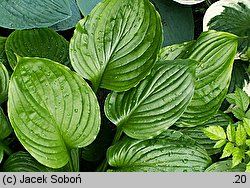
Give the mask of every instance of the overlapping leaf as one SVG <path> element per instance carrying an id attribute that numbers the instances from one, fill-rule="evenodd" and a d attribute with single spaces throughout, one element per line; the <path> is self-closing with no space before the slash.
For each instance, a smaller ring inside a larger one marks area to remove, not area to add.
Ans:
<path id="1" fill-rule="evenodd" d="M 216 154 L 221 152 L 221 148 L 213 148 L 214 144 L 215 146 L 216 141 L 214 141 L 207 137 L 204 133 L 202 129 L 205 127 L 214 126 L 219 126 L 224 127 L 228 126 L 231 121 L 232 123 L 232 121 L 229 116 L 221 112 L 219 112 L 215 114 L 214 117 L 209 120 L 202 125 L 197 126 L 195 127 L 185 128 L 180 130 L 182 133 L 192 138 L 196 141 L 206 149 L 209 155 L 211 155 Z"/>
<path id="2" fill-rule="evenodd" d="M 126 0 L 122 1 L 110 0 L 105 0 L 94 8 L 91 13 L 77 24 L 76 29 L 70 43 L 70 56 L 73 67 L 81 76 L 91 81 L 94 89 L 96 92 L 100 88 L 104 88 L 116 91 L 125 91 L 135 86 L 144 78 L 148 75 L 155 62 L 159 50 L 162 44 L 162 27 L 160 17 L 151 3 L 147 0 Z"/>
<path id="3" fill-rule="evenodd" d="M 107 156 L 108 162 L 111 167 L 111 171 L 121 171 L 126 172 L 130 171 L 143 172 L 141 171 L 148 172 L 201 172 L 205 170 L 211 163 L 211 159 L 208 155 L 205 149 L 199 145 L 195 141 L 179 132 L 170 130 L 167 131 L 156 137 L 152 139 L 146 140 L 135 140 L 127 137 L 108 149 Z"/>
<path id="4" fill-rule="evenodd" d="M 54 61 L 59 62 L 66 65 L 69 64 L 69 51 L 68 53 L 69 44 L 65 39 L 53 30 L 46 28 L 41 29 L 23 30 L 17 30 L 12 33 L 8 38 L 6 42 L 6 46 L 5 50 L 10 64 L 13 69 L 17 63 L 16 54 L 20 56 L 27 57 L 38 57 L 50 59 Z"/>
<path id="5" fill-rule="evenodd" d="M 46 27 L 53 25 L 57 23 L 70 17 L 71 13 L 69 2 L 68 0 L 45 0 L 41 1 L 39 0 L 2 0 L 0 3 L 0 17 L 3 19 L 0 19 L 0 26 L 11 29 L 26 29 Z"/>
<path id="6" fill-rule="evenodd" d="M 190 127 L 199 125 L 213 117 L 213 115 L 217 112 L 223 101 L 228 90 L 229 85 L 231 78 L 232 69 L 235 55 L 236 53 L 238 41 L 238 37 L 232 34 L 224 32 L 209 31 L 201 34 L 193 48 L 189 57 L 190 58 L 198 61 L 199 63 L 197 67 L 196 72 L 195 92 L 191 102 L 182 116 L 178 121 L 177 125 L 184 127 Z"/>
<path id="7" fill-rule="evenodd" d="M 89 14 L 90 14 L 90 13 L 95 6 L 103 0 L 77 0 L 77 3 L 80 10 L 83 15 L 86 16 Z"/>
<path id="8" fill-rule="evenodd" d="M 205 170 L 205 172 L 245 172 L 246 166 L 246 164 L 242 163 L 237 166 L 232 168 L 232 160 L 226 160 L 224 161 L 219 161 L 215 163 L 214 163 Z"/>
<path id="9" fill-rule="evenodd" d="M 60 64 L 47 59 L 37 58 L 19 58 L 19 61 L 11 78 L 9 89 L 8 114 L 12 125 L 19 140 L 31 155 L 42 164 L 54 168 L 58 168 L 64 166 L 69 160 L 71 154 L 70 150 L 73 148 L 83 147 L 89 145 L 96 137 L 98 133 L 100 124 L 100 112 L 97 100 L 93 92 L 84 80 L 66 67 Z"/>
<path id="10" fill-rule="evenodd" d="M 3 65 L 0 61 L 0 104 L 7 100 L 8 89 L 9 83 L 9 74 L 7 70 L 4 65 L 4 63 Z"/>
<path id="11" fill-rule="evenodd" d="M 52 28 L 56 30 L 56 31 L 60 31 L 69 29 L 75 27 L 75 26 L 81 18 L 81 15 L 79 9 L 77 5 L 76 0 L 69 0 L 71 10 L 72 14 L 69 18 L 58 23 L 50 27 Z"/>
<path id="12" fill-rule="evenodd" d="M 194 75 L 196 64 L 198 62 L 191 60 L 177 60 L 173 61 L 168 61 L 158 62 L 152 70 L 151 74 L 137 86 L 129 91 L 118 93 L 114 92 L 109 94 L 105 102 L 105 113 L 109 120 L 120 128 L 130 137 L 140 139 L 146 139 L 158 135 L 176 122 L 183 113 L 192 98 L 194 90 Z"/>

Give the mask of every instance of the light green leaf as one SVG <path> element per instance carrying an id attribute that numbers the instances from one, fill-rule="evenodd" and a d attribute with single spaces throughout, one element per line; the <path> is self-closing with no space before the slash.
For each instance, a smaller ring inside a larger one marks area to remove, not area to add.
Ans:
<path id="1" fill-rule="evenodd" d="M 102 1 L 103 0 L 77 0 L 77 3 L 79 8 L 81 12 L 84 16 L 87 16 L 98 3 Z"/>
<path id="2" fill-rule="evenodd" d="M 210 126 L 208 127 L 203 129 L 204 132 L 210 139 L 215 140 L 219 140 L 226 139 L 226 134 L 224 130 L 221 126 Z"/>
<path id="3" fill-rule="evenodd" d="M 163 28 L 164 34 L 163 32 L 164 37 L 163 46 L 168 46 L 185 42 L 193 40 L 194 36 L 194 20 L 193 16 L 192 7 L 188 6 L 183 6 L 179 4 L 172 1 L 160 0 L 150 0 L 154 5 L 159 12 L 161 16 Z"/>
<path id="4" fill-rule="evenodd" d="M 129 91 L 117 93 L 115 92 L 109 94 L 105 102 L 105 113 L 109 120 L 123 130 L 130 137 L 138 139 L 147 139 L 158 135 L 175 123 L 185 110 L 191 99 L 194 91 L 194 74 L 196 62 L 192 60 L 175 60 L 173 61 L 168 61 L 158 62 L 152 70 L 151 74 L 137 86 Z"/>
<path id="5" fill-rule="evenodd" d="M 250 150 L 245 153 L 249 156 L 250 156 Z"/>
<path id="6" fill-rule="evenodd" d="M 41 29 L 23 30 L 17 30 L 10 34 L 6 42 L 6 46 L 5 50 L 10 64 L 13 69 L 17 63 L 16 54 L 23 57 L 38 57 L 50 59 L 54 61 L 59 62 L 65 65 L 69 64 L 69 43 L 61 36 L 53 30 L 46 28 Z"/>
<path id="7" fill-rule="evenodd" d="M 57 31 L 60 31 L 70 29 L 74 27 L 75 27 L 75 26 L 81 18 L 81 15 L 77 5 L 76 0 L 69 0 L 70 6 L 71 11 L 72 13 L 71 17 L 67 18 L 67 19 L 60 22 L 50 27 L 53 29 Z"/>
<path id="8" fill-rule="evenodd" d="M 205 170 L 205 172 L 244 172 L 246 168 L 246 164 L 242 163 L 232 168 L 232 160 L 224 160 L 226 161 L 222 161 L 216 162 L 214 163 Z"/>
<path id="9" fill-rule="evenodd" d="M 205 170 L 211 163 L 211 159 L 204 148 L 197 144 L 197 142 L 177 131 L 167 130 L 167 131 L 158 136 L 153 139 L 145 140 L 138 140 L 132 139 L 127 137 L 123 139 L 116 144 L 110 147 L 107 152 L 107 160 L 111 167 L 111 171 L 120 171 L 127 172 L 131 171 L 138 172 L 201 172 Z"/>
<path id="10" fill-rule="evenodd" d="M 250 172 L 250 162 L 249 162 L 246 167 L 245 173 L 246 172 Z"/>
<path id="11" fill-rule="evenodd" d="M 47 59 L 37 58 L 20 58 L 11 78 L 9 89 L 8 112 L 10 121 L 19 140 L 29 153 L 38 161 L 42 164 L 52 168 L 60 168 L 68 163 L 71 149 L 87 146 L 94 141 L 98 133 L 100 125 L 100 111 L 98 102 L 93 92 L 86 82 L 79 76 L 75 73 L 71 71 L 66 67 L 60 64 Z"/>
<path id="12" fill-rule="evenodd" d="M 240 123 L 238 123 L 238 126 L 236 132 L 236 144 L 239 146 L 241 146 L 245 144 L 246 140 L 246 132 L 242 124 Z"/>
<path id="13" fill-rule="evenodd" d="M 158 58 L 159 61 L 170 60 L 181 59 L 185 59 L 185 58 L 189 52 L 189 51 L 192 47 L 194 45 L 195 41 L 189 41 L 191 42 L 187 42 L 180 44 L 176 44 L 162 48 L 159 53 Z"/>
<path id="14" fill-rule="evenodd" d="M 220 148 L 226 144 L 226 140 L 220 140 L 217 142 L 216 143 L 214 146 L 214 148 Z"/>
<path id="15" fill-rule="evenodd" d="M 234 149 L 234 144 L 230 142 L 228 142 L 225 146 L 223 150 L 222 156 L 220 157 L 221 159 L 224 158 L 228 157 L 233 153 Z"/>
<path id="16" fill-rule="evenodd" d="M 213 148 L 214 144 L 215 146 L 216 141 L 212 140 L 205 135 L 203 131 L 203 127 L 216 126 L 226 127 L 229 123 L 233 122 L 232 121 L 229 116 L 220 111 L 214 115 L 215 116 L 205 123 L 201 125 L 194 127 L 183 128 L 178 131 L 180 131 L 184 134 L 190 137 L 196 141 L 206 149 L 209 155 L 213 155 L 221 152 L 222 150 L 222 148 Z"/>
<path id="17" fill-rule="evenodd" d="M 236 52 L 238 40 L 237 36 L 223 32 L 209 31 L 201 34 L 196 43 L 191 51 L 189 58 L 198 61 L 199 63 L 197 67 L 196 72 L 195 92 L 191 102 L 182 116 L 177 122 L 177 126 L 185 127 L 189 127 L 196 126 L 206 121 L 212 117 L 216 113 L 220 107 L 224 99 L 227 92 L 231 77 L 231 75 L 234 59 Z"/>
<path id="18" fill-rule="evenodd" d="M 0 147 L 0 165 L 2 161 L 4 156 L 4 152 Z"/>
<path id="19" fill-rule="evenodd" d="M 47 27 L 55 24 L 70 17 L 71 16 L 71 12 L 68 0 L 42 0 L 44 1 L 36 0 L 2 0 L 0 4 L 0 17 L 3 19 L 0 19 L 0 26 L 11 29 L 19 29 L 17 30 L 36 28 Z"/>
<path id="20" fill-rule="evenodd" d="M 28 152 L 20 151 L 11 155 L 5 162 L 3 166 L 3 172 L 53 172 L 58 171 L 64 172 L 68 171 L 67 167 L 64 167 L 60 169 L 55 169 L 49 168 L 41 164 L 32 157 Z"/>
<path id="21" fill-rule="evenodd" d="M 235 142 L 236 137 L 236 133 L 234 125 L 231 123 L 227 126 L 226 132 L 227 136 L 227 137 L 230 142 Z"/>
<path id="22" fill-rule="evenodd" d="M 128 0 L 124 1 L 110 0 L 105 0 L 96 6 L 91 13 L 77 24 L 73 37 L 70 42 L 70 57 L 72 65 L 78 74 L 91 81 L 95 92 L 100 88 L 103 88 L 121 92 L 129 89 L 135 86 L 148 75 L 155 62 L 159 50 L 162 44 L 162 27 L 160 17 L 151 3 L 147 0 Z"/>
<path id="23" fill-rule="evenodd" d="M 0 62 L 0 104 L 1 104 L 7 100 L 8 89 L 9 85 L 9 74 L 6 68 L 3 63 Z"/>
<path id="24" fill-rule="evenodd" d="M 241 110 L 245 112 L 248 108 L 249 104 L 250 100 L 249 102 L 249 97 L 246 92 L 245 92 L 241 89 L 238 87 L 236 87 L 235 93 L 228 94 L 227 99 L 231 104 L 235 104 L 236 106 L 240 107 Z"/>
<path id="25" fill-rule="evenodd" d="M 232 159 L 232 168 L 236 166 L 242 162 L 242 158 L 243 159 L 245 158 L 245 154 L 244 149 L 241 149 L 237 147 L 235 147 L 232 154 L 233 158 Z"/>
<path id="26" fill-rule="evenodd" d="M 250 139 L 247 139 L 246 142 L 247 146 L 249 146 L 250 148 Z"/>
<path id="27" fill-rule="evenodd" d="M 243 124 L 246 132 L 248 135 L 249 137 L 250 135 L 250 119 L 246 118 L 243 119 Z"/>

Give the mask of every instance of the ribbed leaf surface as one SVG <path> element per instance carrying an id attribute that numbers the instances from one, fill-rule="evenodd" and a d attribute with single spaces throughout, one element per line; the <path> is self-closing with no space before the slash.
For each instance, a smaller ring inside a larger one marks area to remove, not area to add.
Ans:
<path id="1" fill-rule="evenodd" d="M 11 29 L 26 29 L 46 27 L 53 25 L 71 16 L 71 12 L 69 2 L 68 0 L 42 0 L 44 1 L 38 0 L 1 0 L 0 5 L 0 26 Z"/>
<path id="2" fill-rule="evenodd" d="M 87 16 L 97 4 L 101 2 L 103 0 L 77 0 L 77 3 L 81 12 L 84 16 Z"/>
<path id="3" fill-rule="evenodd" d="M 167 131 L 158 136 L 153 139 L 147 140 L 135 140 L 127 137 L 108 149 L 107 156 L 108 162 L 112 168 L 110 171 L 121 171 L 126 172 L 130 171 L 141 172 L 141 171 L 148 172 L 202 172 L 211 164 L 211 160 L 207 153 L 205 149 L 196 143 L 195 141 L 179 132 L 170 130 Z"/>
<path id="4" fill-rule="evenodd" d="M 242 163 L 233 168 L 232 167 L 232 160 L 226 160 L 224 161 L 219 161 L 215 163 L 214 163 L 208 167 L 205 171 L 206 172 L 225 172 L 223 173 L 228 172 L 245 172 L 246 166 L 246 164 Z"/>
<path id="5" fill-rule="evenodd" d="M 50 59 L 54 61 L 59 62 L 66 65 L 69 64 L 69 51 L 68 53 L 69 44 L 66 40 L 52 29 L 45 28 L 43 29 L 21 30 L 17 30 L 10 34 L 6 42 L 6 46 L 5 50 L 8 58 L 9 63 L 13 69 L 17 63 L 15 54 L 25 57 L 38 57 Z"/>
<path id="6" fill-rule="evenodd" d="M 9 74 L 7 70 L 4 65 L 4 63 L 3 65 L 0 61 L 0 104 L 7 100 L 8 89 L 9 83 Z"/>
<path id="7" fill-rule="evenodd" d="M 91 13 L 77 24 L 76 29 L 70 43 L 70 56 L 73 67 L 80 75 L 92 82 L 95 91 L 97 91 L 99 87 L 117 91 L 125 91 L 137 85 L 142 79 L 146 77 L 153 66 L 157 56 L 158 51 L 162 44 L 162 27 L 160 17 L 152 5 L 148 0 L 124 0 L 120 1 L 114 0 L 105 0 L 96 6 Z"/>
<path id="8" fill-rule="evenodd" d="M 100 112 L 97 100 L 93 92 L 84 80 L 75 73 L 71 71 L 66 67 L 60 64 L 47 59 L 37 58 L 19 58 L 19 61 L 11 78 L 9 89 L 8 112 L 11 123 L 19 140 L 31 155 L 42 164 L 54 168 L 58 168 L 63 166 L 68 162 L 70 154 L 69 149 L 87 146 L 94 141 L 98 133 L 100 125 Z"/>
<path id="9" fill-rule="evenodd" d="M 80 10 L 79 9 L 77 5 L 76 0 L 69 0 L 70 6 L 71 11 L 72 13 L 71 17 L 67 18 L 67 19 L 60 22 L 50 27 L 57 31 L 60 31 L 69 29 L 75 27 L 78 22 L 81 18 Z"/>
<path id="10" fill-rule="evenodd" d="M 1 107 L 0 110 L 0 142 L 11 134 L 12 130 L 11 126 L 8 119 L 4 113 Z"/>
<path id="11" fill-rule="evenodd" d="M 105 102 L 105 113 L 109 120 L 119 127 L 130 137 L 140 139 L 146 139 L 158 135 L 176 122 L 183 113 L 192 98 L 194 90 L 194 76 L 196 61 L 190 60 L 176 60 L 174 61 L 168 61 L 158 62 L 152 70 L 151 74 L 137 86 L 129 91 L 118 93 L 114 92 L 109 94 Z"/>
<path id="12" fill-rule="evenodd" d="M 213 115 L 217 112 L 223 101 L 228 90 L 229 85 L 231 78 L 232 69 L 234 60 L 236 54 L 238 39 L 235 35 L 223 32 L 209 31 L 201 34 L 193 48 L 189 57 L 191 59 L 197 60 L 199 63 L 196 72 L 195 92 L 191 102 L 182 116 L 178 121 L 177 125 L 183 127 L 191 127 L 199 125 L 213 117 Z"/>
<path id="13" fill-rule="evenodd" d="M 180 130 L 182 133 L 192 138 L 196 141 L 206 149 L 209 155 L 211 155 L 216 154 L 221 152 L 222 148 L 213 148 L 214 144 L 215 146 L 216 141 L 214 141 L 207 137 L 204 133 L 202 129 L 206 127 L 213 126 L 219 126 L 224 127 L 228 126 L 231 121 L 232 123 L 232 121 L 229 116 L 221 112 L 218 112 L 209 120 L 202 125 L 201 125 L 194 127 L 185 128 Z"/>

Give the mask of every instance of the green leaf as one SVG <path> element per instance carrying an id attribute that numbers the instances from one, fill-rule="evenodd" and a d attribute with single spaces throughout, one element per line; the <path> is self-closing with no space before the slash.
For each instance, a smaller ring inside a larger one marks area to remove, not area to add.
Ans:
<path id="1" fill-rule="evenodd" d="M 87 16 L 98 3 L 102 1 L 103 0 L 77 0 L 77 3 L 79 8 L 81 12 L 84 16 Z"/>
<path id="2" fill-rule="evenodd" d="M 160 0 L 150 0 L 155 6 L 161 15 L 164 34 L 164 37 L 163 46 L 167 46 L 181 43 L 193 40 L 194 36 L 194 20 L 193 16 L 192 7 L 188 6 L 183 6 L 179 4 L 172 1 Z"/>
<path id="3" fill-rule="evenodd" d="M 239 146 L 241 146 L 245 144 L 246 140 L 246 132 L 242 124 L 240 123 L 238 123 L 238 126 L 236 132 L 236 144 Z"/>
<path id="4" fill-rule="evenodd" d="M 4 156 L 4 152 L 1 148 L 0 151 L 0 165 L 2 161 Z"/>
<path id="5" fill-rule="evenodd" d="M 95 92 L 100 88 L 103 88 L 121 92 L 129 89 L 135 86 L 148 75 L 155 62 L 159 50 L 162 44 L 162 27 L 160 17 L 151 3 L 147 0 L 128 0 L 124 1 L 106 0 L 96 6 L 91 13 L 77 24 L 73 37 L 70 42 L 70 57 L 73 68 L 83 77 L 91 81 Z"/>
<path id="6" fill-rule="evenodd" d="M 246 141 L 246 145 L 250 147 L 250 139 L 247 139 Z"/>
<path id="7" fill-rule="evenodd" d="M 53 30 L 46 28 L 41 29 L 23 30 L 17 30 L 10 34 L 6 42 L 6 52 L 9 62 L 9 63 L 13 69 L 16 66 L 17 62 L 16 54 L 23 57 L 38 57 L 50 59 L 54 61 L 59 62 L 66 65 L 69 64 L 69 43 L 61 36 Z"/>
<path id="8" fill-rule="evenodd" d="M 241 149 L 237 147 L 235 147 L 232 154 L 233 158 L 232 159 L 232 168 L 236 166 L 242 162 L 242 158 L 243 159 L 245 158 L 245 154 L 244 149 Z"/>
<path id="9" fill-rule="evenodd" d="M 250 156 L 250 150 L 245 153 L 249 156 Z"/>
<path id="10" fill-rule="evenodd" d="M 221 159 L 224 158 L 228 157 L 233 153 L 234 149 L 234 144 L 230 142 L 228 142 L 225 146 L 223 150 L 222 156 L 220 157 Z"/>
<path id="11" fill-rule="evenodd" d="M 138 172 L 201 172 L 205 170 L 211 163 L 211 159 L 204 148 L 197 144 L 197 142 L 177 131 L 167 130 L 167 131 L 158 136 L 153 139 L 145 140 L 138 140 L 132 139 L 127 137 L 123 139 L 116 144 L 110 147 L 107 152 L 107 159 L 112 169 L 109 171 L 120 171 L 127 172 L 131 171 Z"/>
<path id="12" fill-rule="evenodd" d="M 36 0 L 2 0 L 0 4 L 0 17 L 5 19 L 0 19 L 0 26 L 5 28 L 22 30 L 20 29 L 27 29 L 36 28 L 47 27 L 55 24 L 70 17 L 71 16 L 71 12 L 68 0 L 42 0 L 44 1 Z"/>
<path id="13" fill-rule="evenodd" d="M 215 30 L 229 32 L 237 35 L 243 37 L 247 37 L 241 39 L 239 45 L 239 49 L 241 52 L 244 48 L 246 50 L 250 45 L 250 32 L 249 28 L 250 16 L 250 8 L 244 4 L 242 3 L 234 3 L 229 6 L 225 6 L 225 8 L 221 14 L 212 18 L 208 24 L 209 25 L 209 29 L 213 29 Z"/>
<path id="14" fill-rule="evenodd" d="M 191 42 L 187 42 L 180 44 L 176 44 L 162 48 L 159 53 L 158 58 L 159 61 L 170 60 L 181 59 L 185 59 L 185 58 L 189 52 L 189 51 L 193 45 L 194 45 L 195 41 L 189 41 Z"/>
<path id="15" fill-rule="evenodd" d="M 224 130 L 221 126 L 210 126 L 208 127 L 203 129 L 204 132 L 210 139 L 215 140 L 219 140 L 226 139 L 226 134 Z"/>
<path id="16" fill-rule="evenodd" d="M 81 18 L 81 15 L 79 9 L 77 5 L 76 0 L 69 0 L 70 6 L 70 7 L 72 13 L 71 17 L 67 18 L 67 19 L 60 22 L 56 24 L 51 26 L 51 28 L 57 31 L 67 30 L 72 28 L 75 27 L 75 26 Z"/>
<path id="17" fill-rule="evenodd" d="M 227 137 L 230 142 L 235 142 L 236 138 L 236 133 L 234 125 L 231 123 L 227 126 L 226 132 L 227 136 Z"/>
<path id="18" fill-rule="evenodd" d="M 68 163 L 70 156 L 70 149 L 87 146 L 94 141 L 98 133 L 100 126 L 100 111 L 98 102 L 93 92 L 86 82 L 81 77 L 64 66 L 60 64 L 47 59 L 37 58 L 20 58 L 11 78 L 9 89 L 8 112 L 10 121 L 19 140 L 29 153 L 38 161 L 42 164 L 52 168 L 59 168 Z"/>
<path id="19" fill-rule="evenodd" d="M 137 86 L 129 91 L 117 93 L 115 92 L 109 94 L 105 102 L 105 113 L 109 120 L 124 131 L 130 137 L 138 139 L 147 139 L 158 135 L 175 123 L 185 110 L 192 97 L 194 89 L 194 74 L 196 62 L 192 60 L 175 60 L 173 61 L 168 61 L 158 62 L 152 70 L 151 74 Z"/>
<path id="20" fill-rule="evenodd" d="M 190 137 L 196 141 L 206 149 L 209 155 L 213 155 L 221 152 L 222 150 L 222 148 L 213 148 L 214 144 L 215 146 L 216 141 L 214 141 L 209 138 L 204 134 L 203 129 L 205 127 L 213 126 L 217 126 L 226 127 L 229 123 L 233 122 L 232 121 L 229 116 L 220 111 L 214 115 L 214 117 L 209 120 L 205 123 L 201 125 L 194 127 L 183 128 L 178 131 L 180 131 L 184 134 Z"/>
<path id="21" fill-rule="evenodd" d="M 182 116 L 177 122 L 177 126 L 184 127 L 189 127 L 196 126 L 206 121 L 212 117 L 216 113 L 220 107 L 224 99 L 227 92 L 231 77 L 231 74 L 238 41 L 237 40 L 237 36 L 223 32 L 209 31 L 201 34 L 196 43 L 191 51 L 189 58 L 198 61 L 199 63 L 197 67 L 196 72 L 195 92 L 191 102 Z"/>
<path id="22" fill-rule="evenodd" d="M 0 108 L 0 140 L 2 140 L 6 138 L 11 134 L 12 130 L 11 126 L 8 119 L 4 113 L 1 107 Z"/>
<path id="23" fill-rule="evenodd" d="M 6 67 L 8 64 L 8 62 L 7 57 L 5 51 L 5 43 L 7 39 L 6 37 L 0 37 L 0 63 L 3 63 Z"/>
<path id="24" fill-rule="evenodd" d="M 5 162 L 3 166 L 3 172 L 54 172 L 55 170 L 56 169 L 49 168 L 41 164 L 32 157 L 28 152 L 20 151 L 11 155 Z M 65 168 L 64 170 L 66 170 Z"/>
<path id="25" fill-rule="evenodd" d="M 0 104 L 1 104 L 7 100 L 8 91 L 9 83 L 9 74 L 7 70 L 4 65 L 4 63 L 3 65 L 0 61 Z"/>
<path id="26" fill-rule="evenodd" d="M 250 162 L 249 162 L 246 167 L 245 173 L 246 172 L 250 172 Z"/>
<path id="27" fill-rule="evenodd" d="M 226 144 L 226 140 L 220 140 L 217 142 L 216 143 L 214 146 L 214 148 L 220 148 Z"/>
<path id="28" fill-rule="evenodd" d="M 237 119 L 242 120 L 245 118 L 245 112 L 242 110 L 243 109 L 238 106 L 236 106 L 231 109 L 231 110 L 233 114 Z"/>
<path id="29" fill-rule="evenodd" d="M 248 135 L 249 137 L 250 135 L 250 119 L 246 118 L 243 119 L 243 124 L 246 132 Z"/>
<path id="30" fill-rule="evenodd" d="M 205 172 L 244 172 L 246 167 L 246 164 L 242 163 L 232 168 L 232 160 L 226 160 L 224 161 L 219 161 L 214 163 L 205 170 Z"/>
<path id="31" fill-rule="evenodd" d="M 226 97 L 229 103 L 236 105 L 238 107 L 244 112 L 248 109 L 249 104 L 250 100 L 249 102 L 249 97 L 246 92 L 245 92 L 241 89 L 238 87 L 237 86 L 235 92 L 227 95 Z"/>

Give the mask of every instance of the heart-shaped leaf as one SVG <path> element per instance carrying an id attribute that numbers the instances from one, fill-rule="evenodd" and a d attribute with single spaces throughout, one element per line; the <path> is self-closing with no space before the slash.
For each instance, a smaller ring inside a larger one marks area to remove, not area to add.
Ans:
<path id="1" fill-rule="evenodd" d="M 205 122 L 211 118 L 217 112 L 223 101 L 228 90 L 229 85 L 231 78 L 232 69 L 234 60 L 236 53 L 238 41 L 238 37 L 232 34 L 224 32 L 209 31 L 201 34 L 196 43 L 191 51 L 189 58 L 198 61 L 199 63 L 197 67 L 196 72 L 195 92 L 191 102 L 182 116 L 178 121 L 177 125 L 183 127 L 189 127 L 196 126 Z"/>
<path id="2" fill-rule="evenodd" d="M 71 10 L 72 14 L 69 18 L 58 23 L 50 27 L 57 31 L 60 31 L 69 29 L 75 27 L 75 26 L 81 18 L 81 15 L 79 9 L 77 5 L 76 0 L 69 0 Z"/>
<path id="3" fill-rule="evenodd" d="M 80 10 L 83 15 L 86 16 L 89 14 L 90 14 L 90 13 L 95 6 L 103 0 L 77 0 L 77 3 Z"/>
<path id="4" fill-rule="evenodd" d="M 159 12 L 161 16 L 163 27 L 164 33 L 164 37 L 163 46 L 167 46 L 181 43 L 193 40 L 194 36 L 194 22 L 192 8 L 189 6 L 184 6 L 169 0 L 150 0 L 155 6 L 156 8 Z"/>
<path id="5" fill-rule="evenodd" d="M 138 172 L 142 171 L 147 172 L 201 172 L 205 170 L 212 162 L 205 149 L 192 139 L 190 137 L 186 136 L 179 132 L 170 130 L 167 131 L 156 137 L 152 139 L 146 140 L 138 140 L 132 139 L 127 137 L 120 141 L 116 144 L 110 147 L 107 152 L 107 156 L 108 162 L 112 168 L 110 171 L 121 171 L 125 172 L 132 171 Z"/>
<path id="6" fill-rule="evenodd" d="M 46 27 L 53 25 L 57 23 L 70 17 L 71 13 L 69 2 L 68 0 L 42 0 L 44 1 L 36 0 L 2 0 L 0 3 L 0 17 L 3 19 L 0 19 L 0 26 L 11 29 L 26 29 Z"/>
<path id="7" fill-rule="evenodd" d="M 195 67 L 197 62 L 192 60 L 176 60 L 174 61 L 168 61 L 158 62 L 152 70 L 151 74 L 137 86 L 129 91 L 118 93 L 114 92 L 109 94 L 105 102 L 105 113 L 109 120 L 112 122 L 125 132 L 130 137 L 138 139 L 146 139 L 158 135 L 175 123 L 185 110 L 193 95 L 195 78 L 194 77 Z"/>
<path id="8" fill-rule="evenodd" d="M 221 152 L 222 151 L 221 148 L 215 148 L 213 147 L 215 144 L 217 142 L 210 139 L 204 134 L 203 129 L 203 128 L 211 126 L 218 126 L 225 127 L 229 125 L 232 121 L 230 117 L 225 114 L 221 112 L 219 112 L 215 114 L 214 117 L 209 120 L 203 124 L 195 127 L 183 128 L 185 129 L 178 130 L 180 131 L 184 134 L 190 137 L 196 141 L 206 149 L 209 155 L 213 155 Z"/>
<path id="9" fill-rule="evenodd" d="M 7 70 L 4 65 L 4 63 L 3 65 L 0 61 L 0 104 L 7 100 L 8 89 L 9 83 L 9 74 Z"/>
<path id="10" fill-rule="evenodd" d="M 6 42 L 6 47 L 5 49 L 9 63 L 14 70 L 15 65 L 16 67 L 17 61 L 16 54 L 23 57 L 38 57 L 50 59 L 54 61 L 59 62 L 66 65 L 69 64 L 69 51 L 68 53 L 69 43 L 63 37 L 53 30 L 46 28 L 42 29 L 22 30 L 17 30 L 10 34 Z"/>
<path id="11" fill-rule="evenodd" d="M 8 112 L 10 121 L 19 140 L 31 155 L 42 164 L 52 168 L 59 168 L 65 165 L 69 161 L 71 149 L 87 146 L 94 141 L 98 133 L 100 126 L 100 112 L 98 102 L 92 90 L 81 77 L 64 66 L 60 64 L 47 59 L 37 58 L 22 58 L 18 57 L 19 61 L 11 78 L 9 89 Z"/>
<path id="12" fill-rule="evenodd" d="M 124 1 L 106 0 L 96 6 L 91 13 L 77 24 L 73 37 L 70 42 L 70 57 L 73 68 L 83 77 L 91 81 L 95 92 L 99 87 L 117 91 L 123 91 L 128 90 L 136 85 L 149 74 L 149 72 L 153 66 L 157 57 L 157 54 L 162 44 L 162 27 L 160 17 L 151 3 L 147 0 L 128 0 Z"/>

